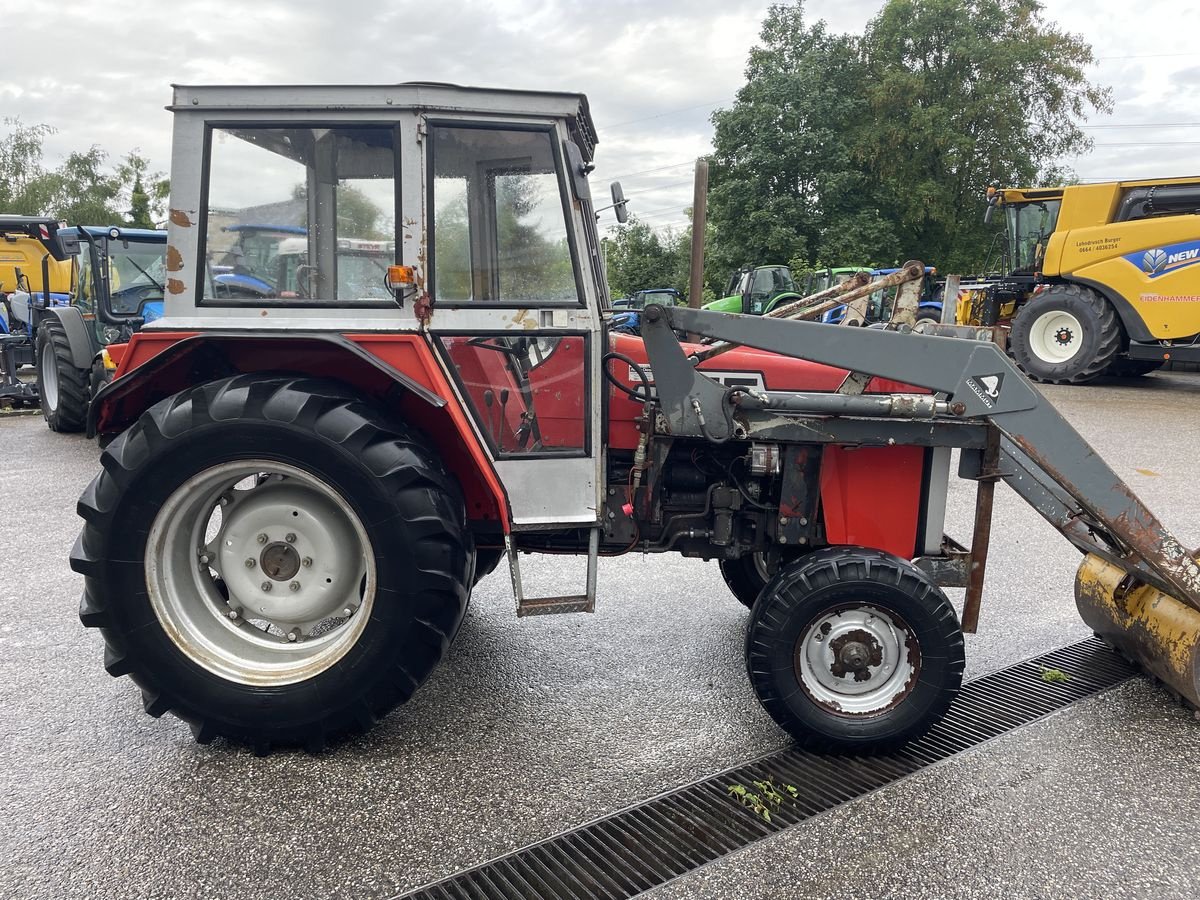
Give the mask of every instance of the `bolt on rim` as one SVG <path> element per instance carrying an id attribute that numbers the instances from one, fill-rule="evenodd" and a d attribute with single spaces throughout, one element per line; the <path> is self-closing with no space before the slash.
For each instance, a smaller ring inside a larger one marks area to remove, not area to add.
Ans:
<path id="1" fill-rule="evenodd" d="M 920 670 L 920 650 L 914 632 L 896 613 L 869 604 L 844 606 L 823 613 L 805 627 L 797 641 L 794 656 L 794 667 L 802 688 L 815 703 L 833 713 L 849 716 L 876 715 L 897 707 L 915 686 Z"/>
<path id="2" fill-rule="evenodd" d="M 251 685 L 284 685 L 311 678 L 335 664 L 357 641 L 369 618 L 376 591 L 374 553 L 361 520 L 341 495 L 319 477 L 287 464 L 257 459 L 222 464 L 200 471 L 175 490 L 157 513 L 148 537 L 144 568 L 152 608 L 168 637 L 191 661 L 228 680 Z"/>
<path id="3" fill-rule="evenodd" d="M 1041 361 L 1053 364 L 1063 363 L 1074 357 L 1080 350 L 1082 327 L 1076 316 L 1064 311 L 1054 310 L 1044 313 L 1035 320 L 1030 332 L 1030 349 Z"/>

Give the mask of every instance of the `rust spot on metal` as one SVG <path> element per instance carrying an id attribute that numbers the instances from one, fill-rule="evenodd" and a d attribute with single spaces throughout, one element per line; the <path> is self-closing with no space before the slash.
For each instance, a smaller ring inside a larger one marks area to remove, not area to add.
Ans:
<path id="1" fill-rule="evenodd" d="M 182 294 L 185 290 L 185 286 L 182 280 L 174 278 L 170 278 L 167 282 L 166 287 L 168 293 L 175 295 Z"/>
<path id="2" fill-rule="evenodd" d="M 184 268 L 184 264 L 182 256 L 176 248 L 172 245 L 168 245 L 165 258 L 165 266 L 167 271 L 174 272 L 180 271 Z"/>
<path id="3" fill-rule="evenodd" d="M 835 659 L 830 671 L 836 676 L 843 677 L 852 676 L 857 683 L 869 680 L 871 676 L 870 667 L 880 667 L 884 661 L 882 647 L 869 632 L 859 629 L 852 629 L 838 636 L 829 645 Z"/>
<path id="4" fill-rule="evenodd" d="M 427 292 L 421 291 L 414 301 L 413 308 L 416 317 L 422 326 L 426 327 L 430 324 L 433 314 L 433 309 L 431 299 Z"/>
<path id="5" fill-rule="evenodd" d="M 188 228 L 192 227 L 192 221 L 186 211 L 172 208 L 169 212 L 169 221 L 173 224 L 179 227 Z"/>

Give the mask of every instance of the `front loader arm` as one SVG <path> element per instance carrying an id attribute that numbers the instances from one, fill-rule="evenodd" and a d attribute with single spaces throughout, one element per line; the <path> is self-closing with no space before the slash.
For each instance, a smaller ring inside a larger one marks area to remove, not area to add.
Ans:
<path id="1" fill-rule="evenodd" d="M 704 376 L 685 354 L 673 330 L 752 347 L 925 388 L 943 402 L 917 404 L 915 395 L 893 395 L 893 402 L 880 404 L 878 394 L 846 406 L 846 416 L 883 416 L 877 425 L 885 431 L 893 421 L 916 420 L 991 423 L 1003 434 L 995 472 L 1078 548 L 1098 555 L 1147 583 L 1200 611 L 1200 571 L 1194 558 L 1082 437 L 1027 380 L 1012 361 L 994 343 L 885 329 L 839 328 L 804 321 L 772 320 L 683 308 L 650 307 L 644 315 L 643 333 L 663 415 L 672 433 L 722 440 L 735 436 L 731 410 L 739 392 L 750 393 L 751 405 L 783 415 L 830 417 L 828 402 L 808 405 L 802 395 L 726 389 Z M 754 437 L 753 426 L 737 436 Z"/>

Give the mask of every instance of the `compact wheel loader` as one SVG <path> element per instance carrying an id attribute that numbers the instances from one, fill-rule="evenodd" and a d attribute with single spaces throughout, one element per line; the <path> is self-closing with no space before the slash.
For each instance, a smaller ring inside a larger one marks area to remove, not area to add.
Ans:
<path id="1" fill-rule="evenodd" d="M 138 684 L 148 714 L 182 717 L 202 743 L 220 736 L 265 752 L 280 744 L 319 749 L 345 733 L 369 728 L 421 686 L 456 633 L 475 582 L 506 559 L 519 616 L 593 611 L 599 556 L 669 552 L 718 561 L 733 594 L 750 609 L 744 657 L 761 704 L 800 744 L 820 751 L 870 753 L 898 746 L 927 730 L 953 702 L 964 670 L 964 631 L 974 631 L 985 572 L 993 484 L 1004 480 L 1085 555 L 1076 584 L 1079 610 L 1090 625 L 1196 704 L 1200 574 L 1194 555 L 1173 537 L 979 329 L 912 332 L 924 267 L 917 261 L 873 283 L 863 274 L 797 305 L 855 303 L 888 286 L 900 286 L 896 314 L 887 328 L 835 327 L 790 319 L 789 303 L 764 318 L 654 305 L 645 310 L 642 337 L 608 333 L 609 304 L 586 175 L 597 138 L 584 96 L 405 84 L 361 87 L 176 87 L 165 314 L 110 351 L 119 369 L 89 407 L 89 431 L 106 442 L 101 471 L 78 502 L 84 526 L 70 559 L 85 581 L 79 618 L 103 634 L 105 668 Z M 294 203 L 305 220 L 310 296 L 217 297 L 206 276 L 220 225 L 212 210 L 253 209 L 274 201 Z M 350 187 L 396 235 L 384 297 L 338 279 L 339 197 Z M 582 554 L 587 583 L 559 596 L 527 596 L 519 565 L 525 552 Z M 975 532 L 969 550 L 942 534 L 952 449 L 959 450 L 958 475 L 980 484 Z M 967 587 L 962 622 L 942 588 Z"/>
<path id="2" fill-rule="evenodd" d="M 1005 215 L 1005 276 L 984 290 L 965 293 L 958 312 L 958 322 L 990 326 L 1002 321 L 1010 324 L 1009 349 L 1023 371 L 1034 381 L 1079 385 L 1102 375 L 1134 376 L 1147 374 L 1169 361 L 1200 362 L 1200 201 L 1200 178 L 1169 178 L 1038 189 L 989 189 L 987 219 L 996 208 Z"/>

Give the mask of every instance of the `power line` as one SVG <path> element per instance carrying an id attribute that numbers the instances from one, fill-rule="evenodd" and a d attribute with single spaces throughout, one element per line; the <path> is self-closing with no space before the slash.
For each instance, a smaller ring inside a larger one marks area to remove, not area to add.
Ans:
<path id="1" fill-rule="evenodd" d="M 602 131 L 609 130 L 643 122 L 697 109 L 712 108 L 736 98 L 723 98 L 725 99 L 665 111 L 661 113 L 632 120 L 616 123 L 609 125 L 600 126 L 598 130 Z"/>
<path id="2" fill-rule="evenodd" d="M 632 178 L 637 176 L 659 172 L 684 166 L 695 165 L 695 159 L 691 159 L 683 162 L 646 170 L 636 172 L 619 174 L 611 176 L 606 176 L 606 180 L 614 180 L 624 178 Z"/>
<path id="3" fill-rule="evenodd" d="M 626 197 L 668 189 L 680 186 L 693 184 L 693 179 L 687 179 L 644 189 L 640 189 L 636 191 L 626 192 Z"/>
<path id="4" fill-rule="evenodd" d="M 1162 123 L 1140 123 L 1118 124 L 1111 123 L 1088 125 L 1078 125 L 1082 129 L 1120 129 L 1143 128 L 1187 128 L 1200 127 L 1200 122 L 1192 123 L 1181 122 L 1177 123 L 1164 122 Z"/>

